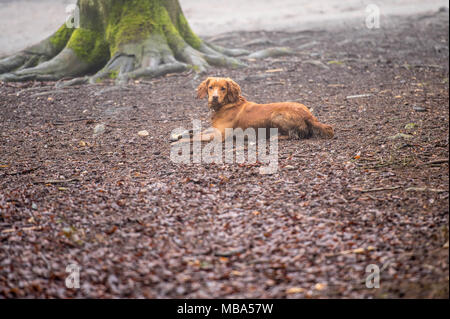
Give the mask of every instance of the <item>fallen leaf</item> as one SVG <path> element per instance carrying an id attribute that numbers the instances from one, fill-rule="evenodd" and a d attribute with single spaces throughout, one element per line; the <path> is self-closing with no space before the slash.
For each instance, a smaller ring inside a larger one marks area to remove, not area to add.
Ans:
<path id="1" fill-rule="evenodd" d="M 293 288 L 289 288 L 286 290 L 286 294 L 292 294 L 301 293 L 305 291 L 305 289 L 300 287 L 291 287 Z"/>
<path id="2" fill-rule="evenodd" d="M 334 64 L 341 65 L 344 63 L 342 61 L 332 60 L 327 62 L 329 64 Z"/>
<path id="3" fill-rule="evenodd" d="M 326 284 L 322 283 L 317 283 L 314 287 L 315 290 L 321 291 L 325 289 L 326 288 Z"/>
<path id="4" fill-rule="evenodd" d="M 405 125 L 405 129 L 409 130 L 414 128 L 415 126 L 416 128 L 416 124 L 414 123 L 409 123 Z"/>
<path id="5" fill-rule="evenodd" d="M 279 69 L 271 69 L 264 71 L 267 73 L 281 72 L 285 70 L 281 68 L 277 68 Z"/>
<path id="6" fill-rule="evenodd" d="M 118 227 L 114 225 L 115 226 L 112 226 L 108 231 L 107 229 L 106 234 L 111 235 L 118 229 Z"/>

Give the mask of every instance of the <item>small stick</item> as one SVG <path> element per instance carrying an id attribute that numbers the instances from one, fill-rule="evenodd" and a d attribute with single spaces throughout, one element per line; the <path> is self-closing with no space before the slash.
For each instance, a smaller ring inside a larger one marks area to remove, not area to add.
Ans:
<path id="1" fill-rule="evenodd" d="M 419 164 L 420 165 L 430 165 L 435 164 L 448 163 L 449 161 L 449 159 L 447 158 L 443 159 L 439 159 L 423 163 Z"/>
<path id="2" fill-rule="evenodd" d="M 410 187 L 405 190 L 407 191 L 427 191 L 441 193 L 446 192 L 448 191 L 443 189 L 439 189 L 424 187 Z"/>
<path id="3" fill-rule="evenodd" d="M 360 191 L 361 193 L 374 192 L 388 190 L 393 190 L 401 188 L 400 186 L 396 186 L 394 187 L 378 188 L 371 189 L 367 189 L 363 190 L 365 189 L 359 190 L 361 189 L 354 189 Z"/>
<path id="4" fill-rule="evenodd" d="M 95 121 L 99 119 L 93 118 L 76 118 L 78 119 L 62 120 L 57 120 L 51 124 L 56 125 L 63 125 L 65 123 L 81 121 L 87 120 L 85 121 Z"/>
<path id="5" fill-rule="evenodd" d="M 77 178 L 71 178 L 73 179 L 59 180 L 49 180 L 33 181 L 34 184 L 44 183 L 45 184 L 51 184 L 66 183 L 74 181 L 79 181 L 79 179 Z"/>
<path id="6" fill-rule="evenodd" d="M 214 253 L 215 256 L 222 257 L 230 257 L 236 254 L 244 253 L 243 252 L 247 249 L 245 248 L 237 248 L 239 249 L 234 249 L 229 251 L 217 252 Z"/>

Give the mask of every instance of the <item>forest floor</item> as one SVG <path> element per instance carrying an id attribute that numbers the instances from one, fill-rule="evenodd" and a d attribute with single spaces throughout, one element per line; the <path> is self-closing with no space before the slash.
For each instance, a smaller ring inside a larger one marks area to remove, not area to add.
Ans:
<path id="1" fill-rule="evenodd" d="M 230 47 L 246 47 L 253 51 L 275 45 L 297 48 L 298 55 L 247 61 L 249 68 L 237 70 L 212 69 L 208 76 L 228 76 L 240 84 L 245 98 L 256 102 L 297 101 L 308 105 L 320 121 L 335 126 L 335 139 L 279 140 L 278 173 L 266 176 L 259 173 L 259 164 L 175 164 L 170 159 L 169 135 L 177 127 L 192 128 L 192 119 L 200 119 L 207 127 L 209 120 L 206 100 L 195 100 L 195 88 L 204 79 L 190 72 L 130 83 L 119 88 L 109 83 L 55 89 L 52 82 L 0 83 L 0 298 L 22 297 L 79 298 L 85 297 L 206 298 L 448 298 L 449 122 L 448 11 L 443 10 L 432 14 L 388 19 L 379 30 L 352 27 L 295 32 L 233 32 L 210 38 L 215 43 Z M 80 289 L 66 288 L 66 266 L 76 263 L 80 268 Z M 366 288 L 367 267 L 373 264 L 380 268 L 380 288 Z M 137 135 L 142 130 L 148 130 L 149 136 Z"/>

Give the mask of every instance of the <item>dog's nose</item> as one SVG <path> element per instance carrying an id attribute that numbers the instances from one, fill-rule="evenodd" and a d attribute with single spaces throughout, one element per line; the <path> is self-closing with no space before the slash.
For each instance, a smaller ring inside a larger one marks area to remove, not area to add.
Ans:
<path id="1" fill-rule="evenodd" d="M 218 101 L 218 96 L 214 96 L 212 97 L 213 101 Z"/>

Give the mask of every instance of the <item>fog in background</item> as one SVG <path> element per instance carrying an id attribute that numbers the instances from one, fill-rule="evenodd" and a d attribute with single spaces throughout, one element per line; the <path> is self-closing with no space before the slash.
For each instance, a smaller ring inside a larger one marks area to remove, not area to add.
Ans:
<path id="1" fill-rule="evenodd" d="M 396 0 L 392 1 L 330 0 L 315 1 L 305 0 L 230 0 L 222 1 L 200 0 L 179 0 L 184 12 L 194 31 L 201 36 L 209 36 L 234 31 L 278 30 L 293 31 L 318 28 L 335 24 L 352 24 L 364 26 L 365 10 L 368 4 L 376 4 L 380 9 L 381 17 L 395 15 L 410 15 L 419 13 L 436 11 L 441 7 L 448 7 L 448 0 Z M 66 7 L 70 4 L 76 3 L 76 0 L 0 0 L 0 56 L 12 53 L 35 43 L 52 34 L 67 18 Z"/>

